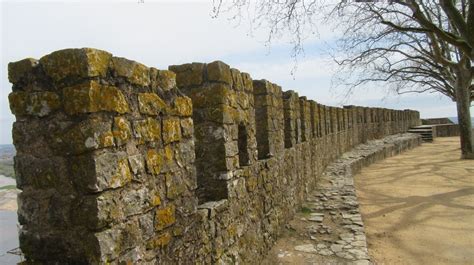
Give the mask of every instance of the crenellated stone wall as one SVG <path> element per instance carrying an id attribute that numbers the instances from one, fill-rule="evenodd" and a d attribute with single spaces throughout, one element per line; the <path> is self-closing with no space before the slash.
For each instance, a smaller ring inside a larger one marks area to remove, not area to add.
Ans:
<path id="1" fill-rule="evenodd" d="M 265 80 L 252 80 L 249 75 L 218 61 L 207 64 L 198 63 L 170 66 L 168 70 L 157 70 L 97 49 L 63 49 L 38 59 L 27 59 L 9 64 L 9 79 L 13 86 L 9 99 L 11 109 L 17 118 L 12 130 L 16 149 L 15 166 L 18 187 L 22 190 L 19 197 L 20 246 L 27 260 L 42 264 L 254 264 L 262 258 L 278 237 L 283 225 L 291 219 L 307 192 L 315 187 L 324 168 L 344 152 L 363 142 L 406 131 L 409 127 L 420 124 L 418 112 L 347 106 L 340 108 L 324 106 Z"/>

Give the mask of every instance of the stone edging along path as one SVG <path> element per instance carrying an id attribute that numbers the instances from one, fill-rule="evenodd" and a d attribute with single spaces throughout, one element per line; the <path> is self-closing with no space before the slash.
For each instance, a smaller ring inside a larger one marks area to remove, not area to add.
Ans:
<path id="1" fill-rule="evenodd" d="M 263 264 L 371 264 L 368 254 L 364 225 L 359 209 L 353 177 L 363 167 L 421 145 L 421 140 L 418 135 L 406 133 L 389 136 L 379 140 L 373 140 L 357 146 L 327 167 L 320 180 L 317 189 L 309 193 L 305 203 L 302 208 L 288 225 L 280 238 L 264 260 Z"/>

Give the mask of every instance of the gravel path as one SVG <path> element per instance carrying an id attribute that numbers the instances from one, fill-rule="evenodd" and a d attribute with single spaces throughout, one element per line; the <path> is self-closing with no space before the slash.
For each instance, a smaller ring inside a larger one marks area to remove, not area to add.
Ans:
<path id="1" fill-rule="evenodd" d="M 353 172 L 357 172 L 362 167 L 400 152 L 406 149 L 416 147 L 419 143 L 417 136 L 407 134 L 387 137 L 382 140 L 376 140 L 358 146 L 327 167 L 322 177 L 319 181 L 319 187 L 309 195 L 301 210 L 287 226 L 282 236 L 266 257 L 262 264 L 371 264 L 367 248 L 363 219 L 360 213 L 353 178 Z"/>

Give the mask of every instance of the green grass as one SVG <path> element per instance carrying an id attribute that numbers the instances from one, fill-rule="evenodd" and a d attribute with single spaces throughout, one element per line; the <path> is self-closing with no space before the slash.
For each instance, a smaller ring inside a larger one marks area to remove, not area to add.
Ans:
<path id="1" fill-rule="evenodd" d="M 16 189 L 16 185 L 6 185 L 8 186 L 4 186 L 0 187 L 0 190 L 3 190 Z"/>
<path id="2" fill-rule="evenodd" d="M 14 178 L 15 178 L 15 174 L 14 170 L 13 161 L 9 160 L 0 160 L 0 175 L 3 175 L 7 177 Z"/>

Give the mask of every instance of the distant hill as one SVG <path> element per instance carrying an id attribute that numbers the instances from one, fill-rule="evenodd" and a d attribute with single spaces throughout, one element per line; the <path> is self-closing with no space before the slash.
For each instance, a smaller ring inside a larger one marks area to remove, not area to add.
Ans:
<path id="1" fill-rule="evenodd" d="M 8 177 L 15 178 L 14 167 L 13 159 L 16 153 L 16 151 L 13 145 L 0 145 L 0 175 L 3 175 Z"/>
<path id="2" fill-rule="evenodd" d="M 455 123 L 456 124 L 458 124 L 458 118 L 456 117 L 448 117 L 448 119 L 449 119 Z M 472 117 L 471 120 L 472 124 L 474 124 L 474 117 Z"/>

